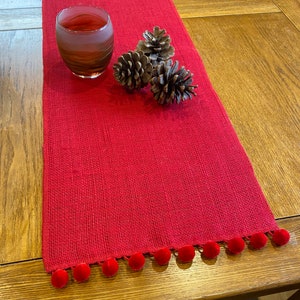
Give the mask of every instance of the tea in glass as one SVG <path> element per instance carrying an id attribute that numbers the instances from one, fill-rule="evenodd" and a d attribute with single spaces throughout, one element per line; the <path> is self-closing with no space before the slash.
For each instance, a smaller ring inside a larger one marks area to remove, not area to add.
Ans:
<path id="1" fill-rule="evenodd" d="M 73 73 L 75 75 L 82 78 L 95 78 L 99 76 L 104 72 L 110 61 L 112 56 L 114 43 L 114 37 L 113 28 L 109 14 L 104 9 L 90 6 L 75 6 L 73 7 L 65 8 L 57 15 L 56 22 L 56 38 L 59 51 L 63 60 L 66 65 Z"/>

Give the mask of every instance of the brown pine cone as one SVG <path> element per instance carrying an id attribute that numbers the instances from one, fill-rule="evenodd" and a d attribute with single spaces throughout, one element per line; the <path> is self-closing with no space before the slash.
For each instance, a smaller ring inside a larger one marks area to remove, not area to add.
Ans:
<path id="1" fill-rule="evenodd" d="M 151 90 L 155 98 L 159 104 L 177 103 L 177 104 L 188 99 L 190 99 L 197 94 L 193 90 L 199 86 L 195 85 L 192 85 L 192 80 L 193 74 L 188 70 L 183 67 L 178 69 L 179 64 L 178 61 L 173 62 L 171 59 L 166 62 L 160 62 L 154 70 L 153 73 L 152 78 L 150 81 L 151 86 Z"/>
<path id="2" fill-rule="evenodd" d="M 169 35 L 165 35 L 166 31 L 163 29 L 161 29 L 157 26 L 155 26 L 152 33 L 147 30 L 143 33 L 144 40 L 140 40 L 137 46 L 137 50 L 144 51 L 145 55 L 149 57 L 153 66 L 156 66 L 160 61 L 164 61 L 168 59 L 174 55 L 174 47 L 170 45 L 171 39 Z"/>
<path id="3" fill-rule="evenodd" d="M 151 63 L 149 58 L 141 51 L 130 51 L 124 54 L 119 57 L 117 63 L 115 63 L 113 67 L 114 71 L 114 77 L 120 84 L 124 86 L 130 90 L 139 89 L 145 87 L 149 82 L 152 76 L 153 67 Z"/>

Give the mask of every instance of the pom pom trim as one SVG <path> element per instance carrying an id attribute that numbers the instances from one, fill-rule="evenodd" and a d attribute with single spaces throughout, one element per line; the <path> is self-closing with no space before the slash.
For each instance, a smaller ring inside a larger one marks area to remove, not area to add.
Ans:
<path id="1" fill-rule="evenodd" d="M 228 241 L 227 242 L 227 249 L 229 253 L 236 255 L 242 253 L 245 248 L 245 241 L 240 237 L 236 237 L 234 238 L 233 238 Z"/>
<path id="2" fill-rule="evenodd" d="M 278 246 L 282 246 L 287 244 L 289 242 L 290 238 L 290 233 L 285 229 L 279 229 L 275 231 L 271 234 L 271 235 L 273 243 Z"/>
<path id="3" fill-rule="evenodd" d="M 193 246 L 191 245 L 188 245 L 184 246 L 179 249 L 178 250 L 178 259 L 183 263 L 188 263 L 192 262 L 195 256 L 195 250 Z"/>
<path id="4" fill-rule="evenodd" d="M 119 265 L 116 259 L 114 258 L 110 258 L 101 264 L 102 273 L 107 277 L 112 277 L 116 275 L 118 271 L 119 267 Z"/>
<path id="5" fill-rule="evenodd" d="M 129 258 L 128 259 L 128 264 L 130 268 L 134 271 L 138 271 L 142 270 L 145 264 L 145 258 L 143 254 L 139 252 L 138 252 L 134 254 Z"/>
<path id="6" fill-rule="evenodd" d="M 259 233 L 255 233 L 252 235 L 251 236 L 249 240 L 249 244 L 252 249 L 259 250 L 265 247 L 268 241 L 268 240 L 267 236 L 263 233 L 261 232 L 257 232 Z"/>
<path id="7" fill-rule="evenodd" d="M 201 245 L 186 245 L 177 249 L 171 248 L 162 248 L 150 253 L 159 266 L 164 266 L 168 264 L 172 256 L 172 249 L 176 252 L 178 261 L 182 263 L 190 263 L 193 261 L 196 254 L 195 250 L 199 249 L 199 251 L 205 259 L 216 259 L 220 253 L 221 249 L 220 245 L 224 247 L 230 254 L 236 255 L 242 253 L 244 250 L 247 242 L 250 250 L 260 250 L 266 246 L 269 237 L 274 246 L 284 246 L 290 241 L 290 233 L 285 229 L 281 228 L 276 230 L 265 233 L 261 232 L 255 233 L 248 237 L 235 237 L 224 242 L 209 241 Z M 91 269 L 89 264 L 81 263 L 71 268 L 74 281 L 79 283 L 88 281 L 91 274 Z M 58 269 L 51 272 L 51 282 L 52 286 L 58 289 L 66 287 L 69 282 L 69 273 L 64 269 Z M 145 253 L 137 252 L 128 257 L 123 257 L 128 263 L 128 267 L 133 271 L 140 271 L 144 268 L 146 260 L 144 255 Z M 114 277 L 118 272 L 119 268 L 119 264 L 116 258 L 108 258 L 107 260 L 100 263 L 98 263 L 105 277 Z"/>
<path id="8" fill-rule="evenodd" d="M 82 264 L 79 264 L 73 268 L 73 277 L 76 281 L 80 283 L 80 282 L 84 282 L 88 280 L 90 276 L 91 272 L 90 266 L 89 265 L 85 263 L 80 263 Z"/>
<path id="9" fill-rule="evenodd" d="M 154 258 L 158 265 L 163 266 L 168 264 L 171 257 L 171 253 L 170 249 L 166 248 L 164 248 L 157 251 L 153 254 Z"/>
<path id="10" fill-rule="evenodd" d="M 58 269 L 52 273 L 51 278 L 51 282 L 54 287 L 60 289 L 60 288 L 64 288 L 67 284 L 69 279 L 69 276 L 66 270 L 62 269 Z"/>
<path id="11" fill-rule="evenodd" d="M 202 246 L 202 254 L 205 258 L 210 259 L 215 259 L 220 253 L 220 248 L 219 244 L 213 241 L 210 241 L 208 242 Z"/>

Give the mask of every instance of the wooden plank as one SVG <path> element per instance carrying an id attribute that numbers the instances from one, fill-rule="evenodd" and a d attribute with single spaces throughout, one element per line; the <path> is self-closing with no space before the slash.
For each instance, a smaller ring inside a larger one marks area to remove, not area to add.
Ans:
<path id="1" fill-rule="evenodd" d="M 50 283 L 50 276 L 44 272 L 41 260 L 7 265 L 0 268 L 0 298 L 5 299 L 116 299 L 173 299 L 219 299 L 226 296 L 233 300 L 235 295 L 256 295 L 268 293 L 282 289 L 295 288 L 299 286 L 300 262 L 300 217 L 279 221 L 280 226 L 287 228 L 291 233 L 290 243 L 280 248 L 274 246 L 269 242 L 264 250 L 256 251 L 246 249 L 241 255 L 235 256 L 228 255 L 223 247 L 217 260 L 210 261 L 202 259 L 198 252 L 192 265 L 184 265 L 177 262 L 174 255 L 167 267 L 159 267 L 147 257 L 144 270 L 136 273 L 129 270 L 124 260 L 119 261 L 120 267 L 118 275 L 114 278 L 105 278 L 101 273 L 98 266 L 92 266 L 92 274 L 88 283 L 78 284 L 71 280 L 66 288 L 62 290 L 55 290 Z"/>
<path id="2" fill-rule="evenodd" d="M 41 244 L 40 239 L 41 232 L 42 150 L 42 107 L 41 103 L 42 91 L 42 73 L 41 30 L 27 30 L 25 31 L 0 31 L 0 91 L 0 138 L 1 142 L 0 153 L 0 218 L 1 222 L 0 233 L 1 246 L 0 251 L 0 263 L 18 260 L 29 259 L 40 255 Z"/>
<path id="3" fill-rule="evenodd" d="M 0 12 L 0 17 L 1 21 L 0 26 L 0 31 L 3 30 L 26 29 L 42 28 L 41 9 L 42 8 L 26 8 L 24 9 L 1 9 Z"/>
<path id="4" fill-rule="evenodd" d="M 24 1 L 18 0 L 2 0 L 0 3 L 0 9 L 7 9 L 22 8 L 26 8 L 41 7 L 41 0 L 28 0 Z"/>
<path id="5" fill-rule="evenodd" d="M 253 164 L 256 174 L 276 217 L 295 215 L 300 214 L 300 153 L 299 149 L 300 135 L 300 86 L 299 82 L 300 74 L 300 34 L 284 14 L 269 14 L 215 17 L 192 19 L 185 19 L 184 22 L 206 66 L 210 78 L 227 111 L 240 139 L 246 150 Z M 186 66 L 192 71 L 193 66 Z"/>
<path id="6" fill-rule="evenodd" d="M 273 0 L 274 2 L 283 12 L 290 20 L 295 26 L 299 31 L 300 29 L 300 4 L 299 0 Z"/>
<path id="7" fill-rule="evenodd" d="M 269 13 L 280 12 L 280 9 L 274 4 L 272 0 L 213 0 L 215 1 L 207 0 L 187 0 L 173 0 L 176 6 L 181 17 L 184 18 L 205 17 L 212 16 L 235 15 L 246 14 Z"/>

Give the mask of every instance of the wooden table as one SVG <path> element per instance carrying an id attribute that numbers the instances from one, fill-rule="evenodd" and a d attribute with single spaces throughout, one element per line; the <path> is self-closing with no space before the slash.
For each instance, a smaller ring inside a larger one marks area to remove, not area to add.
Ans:
<path id="1" fill-rule="evenodd" d="M 246 251 L 240 256 L 227 256 L 224 251 L 215 263 L 204 261 L 198 256 L 191 266 L 181 265 L 173 258 L 167 268 L 157 268 L 148 257 L 144 271 L 137 273 L 131 273 L 124 262 L 120 261 L 120 272 L 115 279 L 104 278 L 97 266 L 93 266 L 90 281 L 84 284 L 72 283 L 64 290 L 55 290 L 50 283 L 50 276 L 44 272 L 41 254 L 42 177 L 42 55 L 41 0 L 1 0 L 0 5 L 0 201 L 1 236 L 0 259 L 0 299 L 209 299 L 230 298 L 266 294 L 300 287 L 300 103 L 300 0 L 175 0 L 176 5 L 185 25 L 202 57 L 213 85 L 220 96 L 241 141 L 253 164 L 255 172 L 279 225 L 289 230 L 291 234 L 291 242 L 282 248 L 276 248 L 269 243 L 263 251 Z"/>

